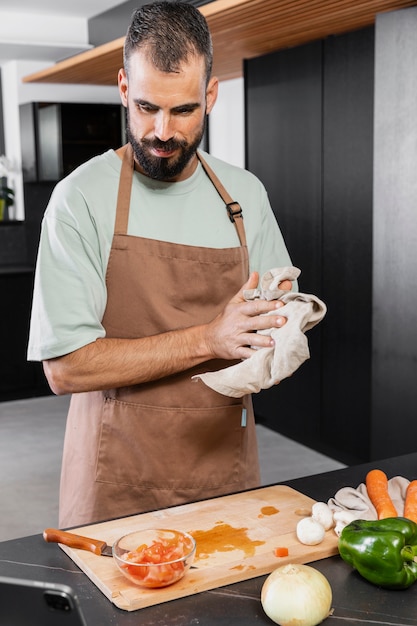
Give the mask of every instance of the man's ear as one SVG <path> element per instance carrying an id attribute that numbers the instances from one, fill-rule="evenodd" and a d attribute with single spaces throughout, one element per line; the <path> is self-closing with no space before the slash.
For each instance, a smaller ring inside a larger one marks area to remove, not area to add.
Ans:
<path id="1" fill-rule="evenodd" d="M 123 106 L 127 107 L 128 93 L 128 81 L 126 73 L 124 69 L 125 68 L 121 68 L 118 73 L 118 87 L 121 100 Z"/>
<path id="2" fill-rule="evenodd" d="M 219 82 L 217 77 L 212 77 L 209 82 L 206 91 L 206 114 L 208 115 L 212 110 L 217 99 L 218 93 L 218 86 Z"/>

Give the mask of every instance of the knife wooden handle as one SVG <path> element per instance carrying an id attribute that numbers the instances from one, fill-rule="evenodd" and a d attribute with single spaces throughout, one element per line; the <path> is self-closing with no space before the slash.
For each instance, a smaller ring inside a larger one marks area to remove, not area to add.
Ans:
<path id="1" fill-rule="evenodd" d="M 102 550 L 107 547 L 106 542 L 85 537 L 64 531 L 57 529 L 49 528 L 44 530 L 43 537 L 46 542 L 60 543 L 68 546 L 69 547 L 90 551 L 98 555 L 102 555 Z"/>

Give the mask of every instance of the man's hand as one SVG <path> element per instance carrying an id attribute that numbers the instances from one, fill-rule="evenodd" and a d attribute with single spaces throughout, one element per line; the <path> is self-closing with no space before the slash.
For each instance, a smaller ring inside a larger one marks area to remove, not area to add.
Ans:
<path id="1" fill-rule="evenodd" d="M 279 310 L 284 304 L 278 300 L 272 301 L 260 300 L 246 301 L 242 295 L 245 290 L 255 289 L 258 284 L 259 277 L 257 272 L 253 272 L 247 282 L 229 302 L 224 309 L 206 328 L 206 337 L 207 349 L 213 358 L 236 359 L 243 359 L 248 358 L 253 354 L 254 348 L 271 347 L 274 343 L 270 336 L 257 333 L 256 331 L 267 329 L 274 325 L 280 327 L 285 324 L 286 318 L 279 315 Z M 286 290 L 291 290 L 292 284 L 288 279 L 280 283 L 279 288 Z M 276 310 L 276 315 L 264 315 Z"/>

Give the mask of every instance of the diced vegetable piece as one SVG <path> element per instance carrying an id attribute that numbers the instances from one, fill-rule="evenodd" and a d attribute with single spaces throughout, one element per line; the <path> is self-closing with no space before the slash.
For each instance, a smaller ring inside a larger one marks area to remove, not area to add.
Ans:
<path id="1" fill-rule="evenodd" d="M 289 552 L 287 547 L 276 547 L 274 550 L 274 555 L 277 557 L 284 557 L 288 556 Z"/>

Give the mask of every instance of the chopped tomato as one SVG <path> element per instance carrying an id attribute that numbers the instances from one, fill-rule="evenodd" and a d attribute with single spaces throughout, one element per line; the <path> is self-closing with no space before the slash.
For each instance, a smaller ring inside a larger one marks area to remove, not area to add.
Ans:
<path id="1" fill-rule="evenodd" d="M 130 575 L 140 580 L 142 584 L 151 587 L 158 587 L 165 586 L 174 582 L 182 576 L 185 566 L 184 562 L 180 560 L 183 556 L 189 552 L 191 546 L 185 543 L 183 537 L 176 537 L 173 539 L 162 539 L 154 542 L 150 545 L 140 545 L 136 550 L 131 551 L 124 555 L 124 559 L 130 563 L 124 566 Z M 132 564 L 139 564 L 144 567 L 136 567 Z M 148 563 L 150 567 L 145 567 Z"/>

